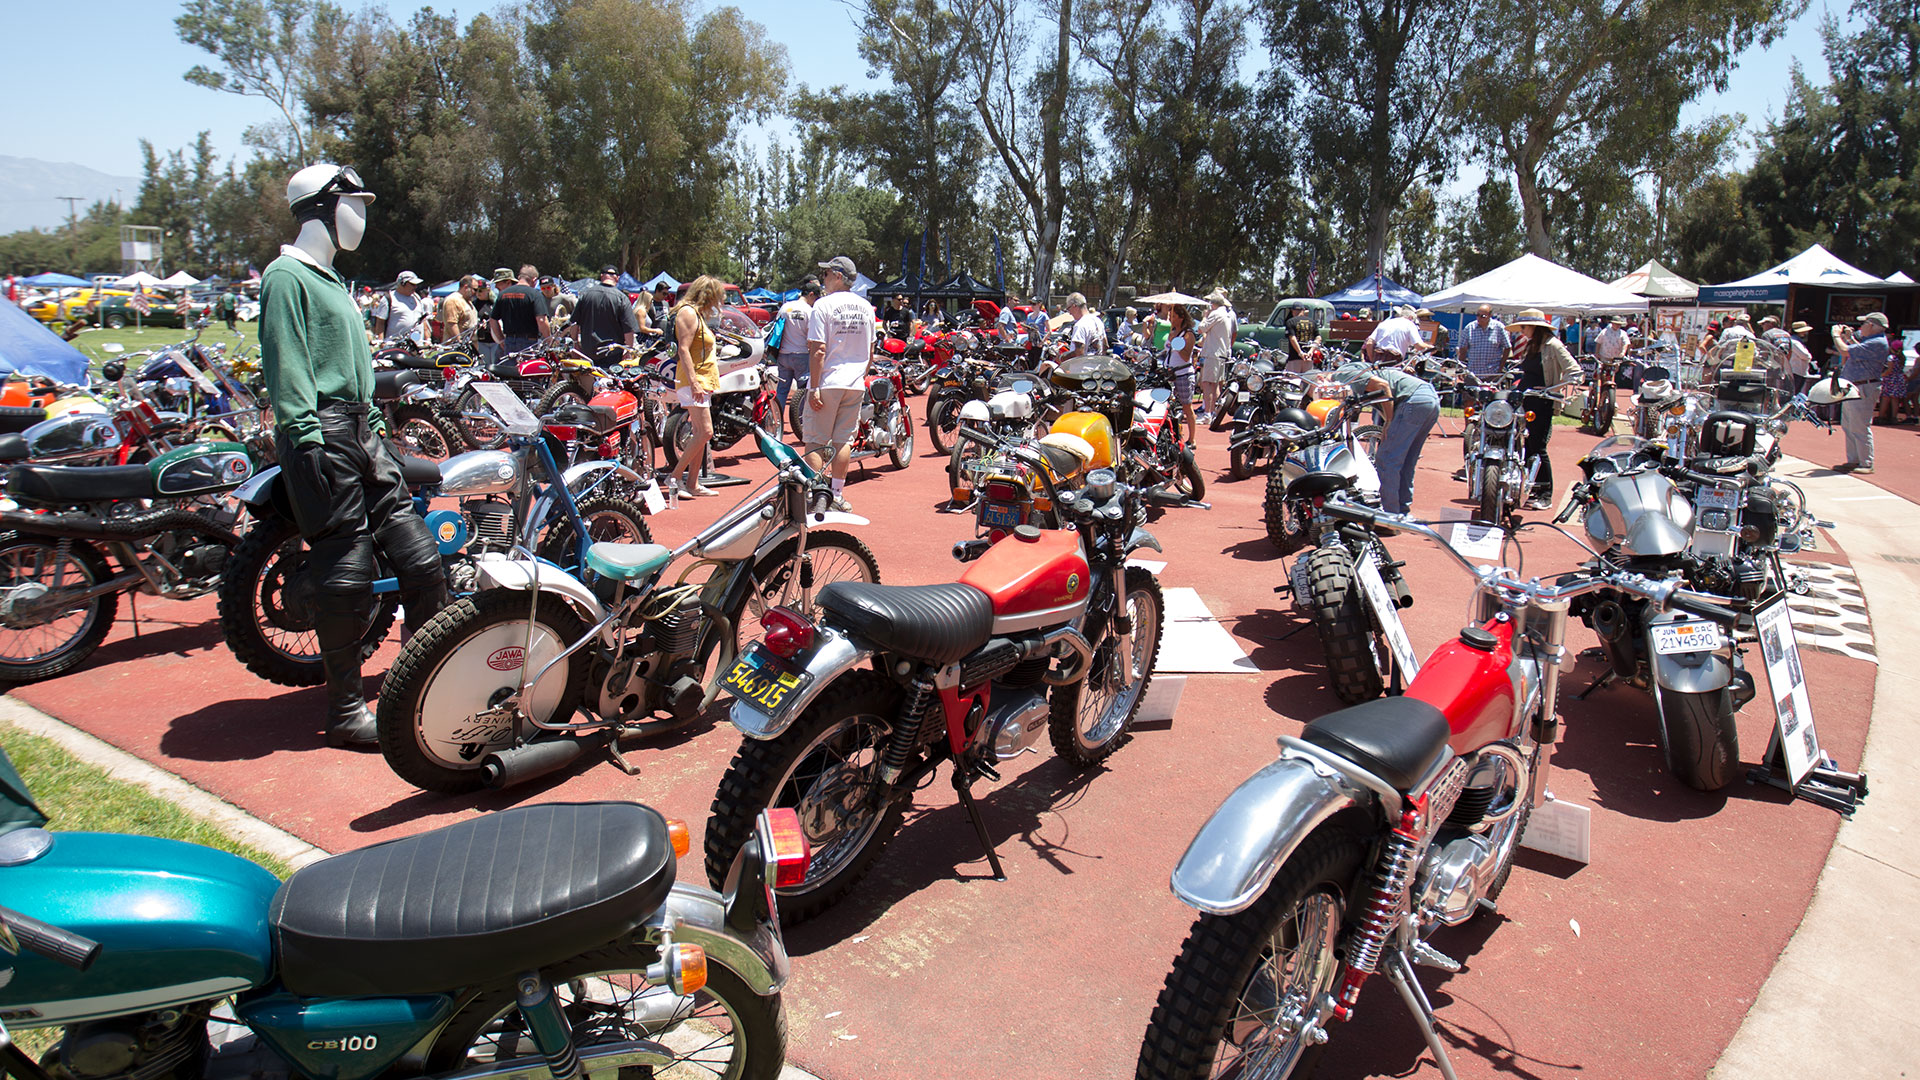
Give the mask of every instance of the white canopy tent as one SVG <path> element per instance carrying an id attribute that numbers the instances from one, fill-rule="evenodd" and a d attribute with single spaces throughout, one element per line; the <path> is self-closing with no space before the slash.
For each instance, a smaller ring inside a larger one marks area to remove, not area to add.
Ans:
<path id="1" fill-rule="evenodd" d="M 1700 302 L 1720 304 L 1785 303 L 1790 286 L 1798 285 L 1850 288 L 1885 284 L 1884 280 L 1848 264 L 1819 244 L 1815 244 L 1789 260 L 1762 272 L 1740 280 L 1701 287 Z"/>
<path id="2" fill-rule="evenodd" d="M 864 298 L 868 296 L 869 292 L 877 282 L 865 275 L 857 273 L 855 279 L 849 290 Z"/>
<path id="3" fill-rule="evenodd" d="M 182 270 L 177 272 L 161 281 L 161 285 L 170 288 L 187 288 L 201 283 L 199 279 Z"/>
<path id="4" fill-rule="evenodd" d="M 1915 279 L 1911 278 L 1905 271 L 1896 271 L 1885 279 L 1888 283 L 1911 284 L 1915 283 Z"/>
<path id="5" fill-rule="evenodd" d="M 1422 304 L 1434 311 L 1467 311 L 1486 303 L 1505 312 L 1535 307 L 1549 314 L 1578 315 L 1645 312 L 1650 308 L 1647 299 L 1528 253 L 1478 277 L 1425 297 Z"/>
<path id="6" fill-rule="evenodd" d="M 1653 260 L 1649 261 L 1623 277 L 1609 283 L 1615 287 L 1625 291 L 1655 299 L 1692 299 L 1698 296 L 1699 286 Z"/>
<path id="7" fill-rule="evenodd" d="M 112 282 L 113 286 L 125 288 L 154 288 L 163 286 L 163 280 L 145 271 L 138 272 L 121 277 Z"/>

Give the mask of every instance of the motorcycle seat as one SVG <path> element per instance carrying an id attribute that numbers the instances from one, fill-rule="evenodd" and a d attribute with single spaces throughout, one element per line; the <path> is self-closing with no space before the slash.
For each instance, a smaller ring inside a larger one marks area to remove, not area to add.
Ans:
<path id="1" fill-rule="evenodd" d="M 619 423 L 615 409 L 611 406 L 570 402 L 561 406 L 553 415 L 554 422 L 560 425 L 586 429 L 597 434 L 605 434 L 618 428 Z"/>
<path id="2" fill-rule="evenodd" d="M 976 650 L 991 637 L 994 614 L 991 600 L 984 591 L 962 583 L 908 586 L 836 582 L 822 589 L 817 598 L 822 609 L 846 628 L 892 653 L 938 665 L 952 664 Z"/>
<path id="3" fill-rule="evenodd" d="M 509 356 L 496 360 L 487 370 L 492 377 L 499 380 L 520 379 L 519 360 Z"/>
<path id="4" fill-rule="evenodd" d="M 0 436 L 0 462 L 19 462 L 27 460 L 30 455 L 27 441 L 21 433 L 9 433 Z"/>
<path id="5" fill-rule="evenodd" d="M 1429 703 L 1409 696 L 1381 698 L 1323 716 L 1306 724 L 1302 740 L 1354 762 L 1402 792 L 1409 791 L 1442 760 L 1448 751 L 1449 725 L 1442 710 Z"/>
<path id="6" fill-rule="evenodd" d="M 383 401 L 397 399 L 409 388 L 425 381 L 418 371 L 409 369 L 394 369 L 375 372 L 373 396 L 376 401 Z"/>
<path id="7" fill-rule="evenodd" d="M 155 497 L 153 474 L 146 464 L 119 466 L 49 466 L 17 465 L 8 471 L 6 492 L 18 501 L 54 505 Z"/>
<path id="8" fill-rule="evenodd" d="M 1322 498 L 1352 487 L 1358 478 L 1331 471 L 1314 471 L 1305 473 L 1288 484 L 1286 494 L 1288 499 L 1303 499 Z"/>
<path id="9" fill-rule="evenodd" d="M 442 478 L 440 466 L 437 462 L 404 454 L 393 449 L 392 454 L 399 464 L 404 482 L 408 487 L 418 487 L 438 484 Z"/>
<path id="10" fill-rule="evenodd" d="M 604 577 L 625 581 L 640 579 L 666 565 L 672 558 L 672 550 L 664 545 L 649 543 L 634 544 L 607 542 L 595 542 L 588 547 L 587 568 Z"/>
<path id="11" fill-rule="evenodd" d="M 396 369 L 412 370 L 426 372 L 438 371 L 442 365 L 436 359 L 405 350 L 398 350 L 385 355 L 383 359 L 393 364 Z"/>
<path id="12" fill-rule="evenodd" d="M 1068 478 L 1074 475 L 1090 460 L 1091 455 L 1085 459 L 1068 448 L 1043 441 L 1036 445 L 1039 452 L 1056 479 Z"/>
<path id="13" fill-rule="evenodd" d="M 630 934 L 665 902 L 675 879 L 674 857 L 664 817 L 647 806 L 622 801 L 513 808 L 315 862 L 299 870 L 276 893 L 269 912 L 281 980 L 289 992 L 310 997 L 422 994 L 506 981 L 521 972 L 543 968 Z"/>
<path id="14" fill-rule="evenodd" d="M 23 431 L 49 418 L 45 408 L 17 406 L 0 406 L 0 432 L 11 433 Z"/>

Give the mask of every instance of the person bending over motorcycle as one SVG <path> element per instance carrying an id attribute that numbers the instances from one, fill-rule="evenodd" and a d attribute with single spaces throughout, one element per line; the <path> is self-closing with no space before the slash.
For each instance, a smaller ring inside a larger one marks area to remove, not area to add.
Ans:
<path id="1" fill-rule="evenodd" d="M 372 402 L 372 360 L 360 311 L 332 260 L 337 251 L 355 251 L 366 231 L 366 207 L 375 199 L 351 168 L 319 163 L 298 171 L 287 184 L 287 200 L 301 231 L 261 275 L 261 364 L 273 403 L 277 453 L 295 521 L 310 550 L 308 566 L 313 584 L 313 619 L 326 679 L 330 746 L 374 744 L 376 721 L 363 700 L 360 644 L 372 621 L 376 544 L 398 578 L 407 632 L 417 629 L 449 602 L 438 546 L 413 507 L 398 464 L 381 438 L 385 431 L 379 407 Z"/>
<path id="2" fill-rule="evenodd" d="M 1538 391 L 1558 386 L 1582 374 L 1577 362 L 1540 309 L 1528 309 L 1506 327 L 1518 337 L 1515 348 L 1520 374 L 1517 389 Z M 1554 408 L 1551 402 L 1535 397 L 1526 405 L 1529 416 L 1525 448 L 1528 459 L 1540 462 L 1526 509 L 1539 510 L 1551 508 L 1554 488 L 1551 463 L 1547 451 L 1552 429 Z"/>
<path id="3" fill-rule="evenodd" d="M 1333 378 L 1347 385 L 1356 395 L 1369 396 L 1386 393 L 1390 399 L 1381 406 L 1387 422 L 1376 457 L 1383 508 L 1389 513 L 1402 514 L 1410 512 L 1415 469 L 1426 438 L 1438 420 L 1439 397 L 1431 384 L 1398 367 L 1373 368 L 1363 363 L 1350 363 L 1334 371 Z"/>

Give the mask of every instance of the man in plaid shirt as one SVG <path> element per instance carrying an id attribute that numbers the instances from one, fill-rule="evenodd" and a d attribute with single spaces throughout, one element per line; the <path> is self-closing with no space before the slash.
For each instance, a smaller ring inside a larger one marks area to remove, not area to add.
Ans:
<path id="1" fill-rule="evenodd" d="M 1492 315 L 1492 306 L 1483 303 L 1477 310 L 1477 318 L 1463 326 L 1457 356 L 1474 375 L 1484 378 L 1498 374 L 1505 364 L 1510 347 L 1510 336 L 1503 323 Z M 1463 434 L 1463 457 L 1470 457 L 1478 441 L 1477 426 L 1469 422 Z M 1466 473 L 1464 466 L 1454 473 L 1453 479 L 1465 481 Z"/>

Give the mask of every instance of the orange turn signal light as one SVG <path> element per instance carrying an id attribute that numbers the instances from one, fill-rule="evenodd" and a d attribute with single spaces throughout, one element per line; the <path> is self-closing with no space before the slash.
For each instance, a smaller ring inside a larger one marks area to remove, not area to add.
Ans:
<path id="1" fill-rule="evenodd" d="M 1535 418 L 1535 413 L 1530 410 L 1525 413 L 1525 421 L 1531 423 Z"/>
<path id="2" fill-rule="evenodd" d="M 697 992 L 707 984 L 708 977 L 707 958 L 703 948 L 692 944 L 676 944 L 672 948 L 674 954 L 672 963 L 673 989 L 676 994 L 683 996 Z"/>
<path id="3" fill-rule="evenodd" d="M 670 842 L 676 858 L 683 857 L 688 854 L 690 847 L 690 831 L 686 822 L 676 819 L 667 819 L 666 823 Z"/>
<path id="4" fill-rule="evenodd" d="M 1473 406 L 1469 406 L 1464 409 L 1464 419 L 1471 419 L 1475 417 L 1477 411 Z"/>

